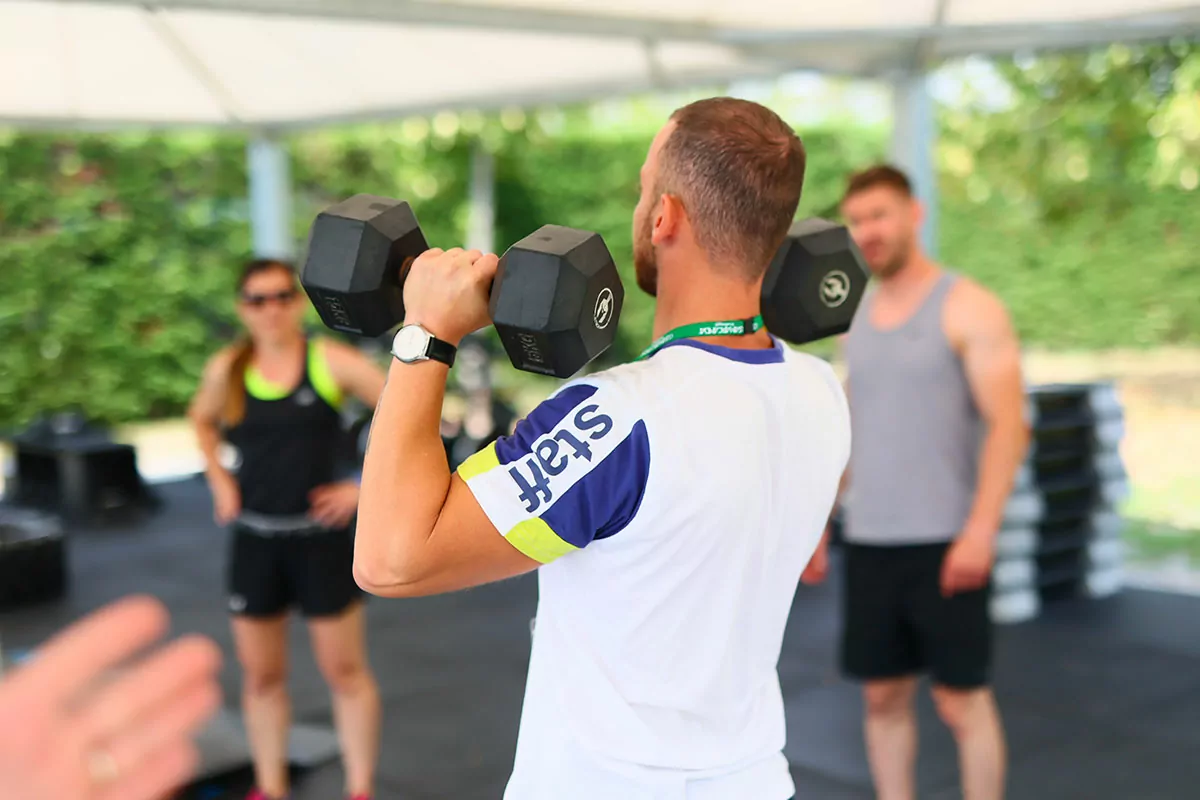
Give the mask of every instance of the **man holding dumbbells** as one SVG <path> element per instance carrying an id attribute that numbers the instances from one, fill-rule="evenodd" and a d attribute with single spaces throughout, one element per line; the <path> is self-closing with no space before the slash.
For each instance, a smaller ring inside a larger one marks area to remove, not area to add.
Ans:
<path id="1" fill-rule="evenodd" d="M 633 219 L 638 286 L 657 298 L 653 343 L 636 362 L 568 382 L 505 436 L 449 472 L 437 431 L 448 364 L 460 339 L 492 320 L 515 363 L 538 372 L 572 375 L 611 340 L 622 293 L 597 236 L 544 228 L 499 258 L 475 251 L 429 249 L 407 265 L 404 223 L 366 223 L 392 241 L 393 259 L 406 267 L 402 291 L 406 322 L 396 336 L 387 387 L 375 415 L 362 478 L 354 572 L 362 588 L 395 597 L 447 592 L 539 570 L 540 597 L 515 765 L 505 796 L 509 800 L 688 798 L 692 800 L 787 800 L 795 791 L 784 755 L 784 711 L 775 665 L 798 578 L 817 545 L 851 449 L 846 397 L 829 365 L 791 350 L 762 324 L 815 337 L 846 329 L 865 276 L 844 230 L 818 224 L 788 237 L 804 178 L 805 154 L 800 141 L 779 116 L 752 102 L 717 97 L 680 108 L 654 139 L 641 172 L 641 196 Z M 360 329 L 352 279 L 341 296 L 305 283 L 326 320 Z M 361 254 L 388 252 L 373 246 L 341 255 L 318 221 L 311 250 L 351 271 L 365 270 Z M 371 201 L 379 214 L 390 214 L 387 202 Z M 548 268 L 543 279 L 520 278 Z"/>
<path id="2" fill-rule="evenodd" d="M 914 771 L 918 740 L 913 700 L 919 673 L 930 673 L 938 713 L 957 739 L 965 800 L 996 800 L 1003 796 L 1005 750 L 1000 720 L 990 688 L 991 626 L 988 603 L 994 539 L 1027 441 L 1018 342 L 1002 303 L 982 286 L 934 264 L 919 248 L 921 208 L 905 175 L 890 166 L 878 166 L 851 177 L 842 203 L 843 213 L 878 286 L 864 301 L 845 342 L 849 397 L 855 432 L 845 503 L 845 607 L 841 657 L 844 673 L 864 684 L 866 744 L 873 777 L 880 800 L 909 800 L 915 796 Z"/>

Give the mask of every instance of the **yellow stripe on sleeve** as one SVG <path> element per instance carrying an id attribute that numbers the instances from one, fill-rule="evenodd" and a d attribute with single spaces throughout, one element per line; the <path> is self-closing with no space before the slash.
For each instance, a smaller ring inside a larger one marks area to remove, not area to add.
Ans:
<path id="1" fill-rule="evenodd" d="M 579 549 L 562 539 L 540 518 L 531 518 L 515 525 L 505 536 L 506 540 L 525 555 L 543 564 L 547 564 L 568 553 Z"/>
<path id="2" fill-rule="evenodd" d="M 495 441 L 474 454 L 462 462 L 457 469 L 457 473 L 464 482 L 474 478 L 500 466 L 495 447 Z"/>

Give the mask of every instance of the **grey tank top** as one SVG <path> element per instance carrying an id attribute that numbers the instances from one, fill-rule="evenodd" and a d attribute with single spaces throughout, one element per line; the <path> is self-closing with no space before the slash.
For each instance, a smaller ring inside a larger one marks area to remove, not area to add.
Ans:
<path id="1" fill-rule="evenodd" d="M 956 537 L 967 519 L 974 496 L 982 428 L 962 364 L 945 335 L 942 322 L 945 299 L 958 276 L 944 272 L 915 313 L 897 328 L 882 330 L 871 325 L 870 312 L 875 299 L 873 292 L 864 299 L 849 331 L 845 348 L 853 436 L 849 480 L 844 502 L 844 536 L 848 542 L 878 545 L 896 545 L 946 542 Z"/>

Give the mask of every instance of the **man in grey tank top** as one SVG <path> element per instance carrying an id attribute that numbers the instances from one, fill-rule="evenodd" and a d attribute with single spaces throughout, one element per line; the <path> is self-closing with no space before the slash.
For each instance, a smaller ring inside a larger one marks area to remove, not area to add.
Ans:
<path id="1" fill-rule="evenodd" d="M 851 177 L 842 204 L 843 214 L 875 279 L 844 341 L 853 434 L 852 454 L 844 481 L 845 581 L 841 665 L 847 676 L 864 684 L 865 736 L 872 774 L 880 800 L 910 800 L 915 797 L 914 772 L 917 748 L 914 696 L 919 675 L 929 674 L 938 713 L 957 740 L 965 800 L 992 800 L 1003 796 L 1006 752 L 1001 722 L 990 687 L 991 635 L 989 600 L 994 541 L 1015 475 L 1028 444 L 1018 341 L 1002 302 L 979 284 L 937 266 L 919 247 L 921 208 L 905 175 L 890 166 L 877 166 Z"/>

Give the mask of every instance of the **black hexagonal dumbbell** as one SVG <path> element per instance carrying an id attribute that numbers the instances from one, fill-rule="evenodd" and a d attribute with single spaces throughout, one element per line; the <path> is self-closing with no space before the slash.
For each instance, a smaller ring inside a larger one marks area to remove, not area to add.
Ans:
<path id="1" fill-rule="evenodd" d="M 512 364 L 520 370 L 568 378 L 609 347 L 614 339 L 624 294 L 617 268 L 601 236 L 597 233 L 548 224 L 511 246 L 501 258 L 490 296 L 489 313 Z M 404 320 L 402 281 L 408 265 L 429 247 L 410 206 L 404 201 L 360 193 L 317 214 L 310 233 L 308 255 L 300 273 L 301 283 L 324 323 L 330 328 L 368 337 L 380 336 Z"/>
<path id="2" fill-rule="evenodd" d="M 811 218 L 794 223 L 767 271 L 762 287 L 761 308 L 766 328 L 784 340 L 797 345 L 844 333 L 848 330 L 863 294 L 869 277 L 860 253 L 845 227 L 823 219 Z"/>

